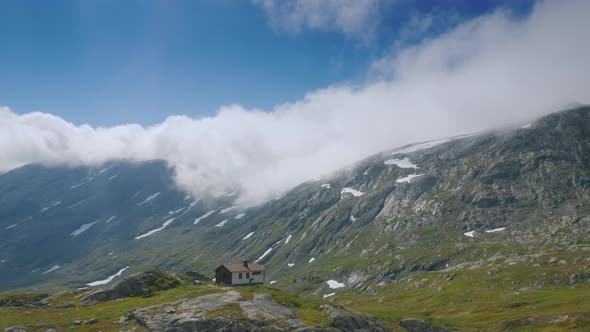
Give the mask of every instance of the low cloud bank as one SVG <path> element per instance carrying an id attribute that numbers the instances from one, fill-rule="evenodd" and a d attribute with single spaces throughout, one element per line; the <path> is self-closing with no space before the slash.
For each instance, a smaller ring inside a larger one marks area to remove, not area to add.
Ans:
<path id="1" fill-rule="evenodd" d="M 529 17 L 515 21 L 508 13 L 500 12 L 464 23 L 448 33 L 376 62 L 371 70 L 378 78 L 361 86 L 334 86 L 307 94 L 303 100 L 277 106 L 269 112 L 232 105 L 222 107 L 214 117 L 197 119 L 184 116 L 174 116 L 155 126 L 124 125 L 107 128 L 94 128 L 88 125 L 76 126 L 58 117 L 43 113 L 16 114 L 6 107 L 0 109 L 0 170 L 4 171 L 32 162 L 51 164 L 98 164 L 113 159 L 139 160 L 164 159 L 176 170 L 175 180 L 180 187 L 196 194 L 219 193 L 240 188 L 239 202 L 246 205 L 259 203 L 302 182 L 337 169 L 372 153 L 409 143 L 522 123 L 576 103 L 590 104 L 590 44 L 586 42 L 590 24 L 586 18 L 590 5 L 589 1 L 548 1 L 537 4 Z"/>

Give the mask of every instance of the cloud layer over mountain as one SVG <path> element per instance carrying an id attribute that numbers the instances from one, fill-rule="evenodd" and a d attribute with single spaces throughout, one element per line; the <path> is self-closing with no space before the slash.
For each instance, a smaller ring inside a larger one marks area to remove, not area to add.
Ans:
<path id="1" fill-rule="evenodd" d="M 222 106 L 214 117 L 198 119 L 181 116 L 170 117 L 160 124 L 145 128 L 134 124 L 105 128 L 94 128 L 88 125 L 76 126 L 50 114 L 34 113 L 19 115 L 6 108 L 0 108 L 0 170 L 5 171 L 32 162 L 51 164 L 98 164 L 111 159 L 123 158 L 136 161 L 163 159 L 175 168 L 177 185 L 196 194 L 241 189 L 240 201 L 244 204 L 255 204 L 282 192 L 297 184 L 339 168 L 378 151 L 408 143 L 517 124 L 571 105 L 590 103 L 590 44 L 586 42 L 590 24 L 586 17 L 590 9 L 590 1 L 548 1 L 537 4 L 530 16 L 516 20 L 504 11 L 464 23 L 448 33 L 375 62 L 371 71 L 376 78 L 359 86 L 339 85 L 308 93 L 304 99 L 276 106 L 269 113 L 236 105 Z"/>

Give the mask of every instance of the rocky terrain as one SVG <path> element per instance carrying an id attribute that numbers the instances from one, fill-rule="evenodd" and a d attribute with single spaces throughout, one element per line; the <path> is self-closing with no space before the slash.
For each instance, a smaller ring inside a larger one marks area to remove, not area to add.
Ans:
<path id="1" fill-rule="evenodd" d="M 318 310 L 326 313 L 332 320 L 329 327 L 315 326 L 308 326 L 299 319 L 294 311 L 276 302 L 270 294 L 254 294 L 251 299 L 244 298 L 239 292 L 232 290 L 224 293 L 207 295 L 194 299 L 178 301 L 135 310 L 129 314 L 130 318 L 152 331 L 296 331 L 332 331 L 336 330 L 349 331 L 390 331 L 387 327 L 377 320 L 367 315 L 353 314 L 348 311 L 328 305 L 319 306 Z"/>

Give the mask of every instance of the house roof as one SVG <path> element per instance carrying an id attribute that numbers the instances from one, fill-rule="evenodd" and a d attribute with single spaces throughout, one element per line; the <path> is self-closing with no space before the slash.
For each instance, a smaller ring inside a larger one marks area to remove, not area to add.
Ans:
<path id="1" fill-rule="evenodd" d="M 257 263 L 248 263 L 247 267 L 242 264 L 224 264 L 219 267 L 225 267 L 228 271 L 233 272 L 252 272 L 265 271 L 265 268 L 261 265 Z"/>

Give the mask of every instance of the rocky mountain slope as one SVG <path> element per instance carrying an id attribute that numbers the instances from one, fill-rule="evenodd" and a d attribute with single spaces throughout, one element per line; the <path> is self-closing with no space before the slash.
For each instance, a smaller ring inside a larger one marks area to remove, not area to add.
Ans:
<path id="1" fill-rule="evenodd" d="M 135 265 L 158 266 L 166 257 L 150 257 L 151 261 L 139 259 L 137 253 L 162 252 L 171 253 L 162 248 L 154 247 L 149 238 L 164 234 L 167 242 L 173 242 L 168 236 L 166 227 L 175 228 L 179 223 L 194 225 L 194 219 L 209 208 L 227 208 L 235 198 L 230 196 L 207 199 L 196 199 L 176 189 L 172 181 L 172 173 L 160 160 L 137 165 L 124 162 L 114 162 L 97 168 L 79 167 L 71 168 L 30 165 L 12 171 L 0 176 L 0 275 L 0 290 L 50 280 L 59 280 L 62 276 L 85 275 L 93 280 L 85 279 L 78 284 L 101 280 L 129 266 L 125 273 L 141 270 Z M 237 212 L 229 210 L 227 216 L 233 218 Z M 83 259 L 91 259 L 90 265 L 86 266 Z"/>
<path id="2" fill-rule="evenodd" d="M 481 258 L 495 254 L 494 243 L 508 241 L 513 249 L 536 250 L 546 247 L 574 245 L 585 238 L 583 218 L 588 212 L 589 161 L 588 108 L 554 114 L 540 120 L 528 127 L 412 146 L 371 157 L 333 176 L 299 186 L 281 198 L 245 212 L 232 205 L 234 195 L 199 200 L 176 190 L 171 181 L 171 172 L 160 162 L 138 165 L 114 163 L 95 169 L 80 167 L 72 169 L 29 166 L 4 174 L 0 179 L 0 217 L 3 285 L 11 287 L 6 281 L 53 273 L 51 280 L 61 273 L 70 275 L 67 265 L 76 264 L 75 268 L 85 270 L 85 258 L 93 258 L 92 271 L 104 265 L 112 272 L 129 265 L 145 264 L 166 269 L 194 267 L 206 271 L 221 263 L 246 257 L 259 258 L 270 249 L 261 261 L 274 269 L 277 280 L 294 263 L 297 271 L 310 266 L 333 262 L 340 256 L 357 259 L 387 257 L 381 269 L 389 279 L 407 270 L 434 269 L 468 259 Z M 425 240 L 440 258 L 422 262 Z"/>
<path id="3" fill-rule="evenodd" d="M 98 168 L 79 167 L 75 168 L 28 166 L 0 175 L 0 287 L 4 289 L 34 285 L 78 287 L 108 279 L 151 268 L 173 271 L 196 270 L 209 275 L 218 264 L 250 258 L 264 264 L 268 270 L 268 281 L 283 289 L 345 301 L 355 294 L 377 297 L 386 290 L 400 291 L 400 284 L 419 276 L 435 288 L 445 288 L 454 275 L 478 271 L 491 280 L 505 268 L 535 270 L 546 275 L 523 275 L 522 287 L 506 286 L 512 291 L 522 288 L 540 289 L 544 287 L 587 287 L 590 243 L 590 108 L 585 107 L 552 114 L 523 127 L 417 144 L 377 154 L 329 176 L 302 184 L 280 197 L 261 206 L 244 210 L 233 205 L 235 193 L 212 197 L 195 198 L 176 189 L 170 179 L 172 173 L 162 161 L 136 165 L 123 162 L 113 162 Z M 444 283 L 430 281 L 435 276 Z"/>

